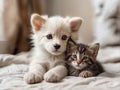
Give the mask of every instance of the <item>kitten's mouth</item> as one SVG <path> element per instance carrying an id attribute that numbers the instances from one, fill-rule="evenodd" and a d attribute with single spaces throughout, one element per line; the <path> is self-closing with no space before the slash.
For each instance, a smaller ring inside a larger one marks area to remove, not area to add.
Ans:
<path id="1" fill-rule="evenodd" d="M 75 65 L 78 67 L 79 67 L 79 64 Z"/>
<path id="2" fill-rule="evenodd" d="M 76 67 L 79 67 L 80 65 L 81 64 L 77 64 Z"/>

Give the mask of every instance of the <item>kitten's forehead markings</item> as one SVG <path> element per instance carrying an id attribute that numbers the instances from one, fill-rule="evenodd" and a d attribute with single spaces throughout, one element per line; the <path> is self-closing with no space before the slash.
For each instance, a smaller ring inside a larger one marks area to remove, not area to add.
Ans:
<path id="1" fill-rule="evenodd" d="M 78 48 L 80 53 L 83 54 L 81 53 L 85 52 L 87 47 L 84 45 L 80 44 Z"/>

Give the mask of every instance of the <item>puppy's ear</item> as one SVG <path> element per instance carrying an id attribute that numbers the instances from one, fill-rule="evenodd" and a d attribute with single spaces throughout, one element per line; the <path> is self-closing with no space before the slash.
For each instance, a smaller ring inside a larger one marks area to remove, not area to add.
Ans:
<path id="1" fill-rule="evenodd" d="M 74 32 L 78 31 L 78 30 L 80 27 L 83 21 L 84 20 L 80 17 L 72 17 L 74 18 L 70 18 L 69 21 L 72 32 Z"/>
<path id="2" fill-rule="evenodd" d="M 35 32 L 39 31 L 43 24 L 46 22 L 47 16 L 41 16 L 38 14 L 32 14 L 31 17 L 31 24 L 34 31 Z"/>

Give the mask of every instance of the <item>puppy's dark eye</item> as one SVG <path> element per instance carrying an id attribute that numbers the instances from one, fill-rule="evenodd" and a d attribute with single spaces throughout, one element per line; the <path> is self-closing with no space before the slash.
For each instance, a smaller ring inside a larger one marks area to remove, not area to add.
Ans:
<path id="1" fill-rule="evenodd" d="M 48 34 L 46 37 L 48 38 L 46 39 L 52 39 L 52 37 L 53 39 L 52 34 Z"/>
<path id="2" fill-rule="evenodd" d="M 62 38 L 62 40 L 67 40 L 67 35 L 63 35 Z"/>

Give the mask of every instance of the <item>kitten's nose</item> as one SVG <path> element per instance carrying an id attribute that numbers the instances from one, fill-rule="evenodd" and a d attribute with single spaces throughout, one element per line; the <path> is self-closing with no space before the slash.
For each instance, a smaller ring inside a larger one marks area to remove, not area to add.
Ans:
<path id="1" fill-rule="evenodd" d="M 61 46 L 59 44 L 55 44 L 54 47 L 55 49 L 59 49 Z"/>
<path id="2" fill-rule="evenodd" d="M 77 60 L 77 64 L 80 64 L 82 62 L 79 60 Z"/>

